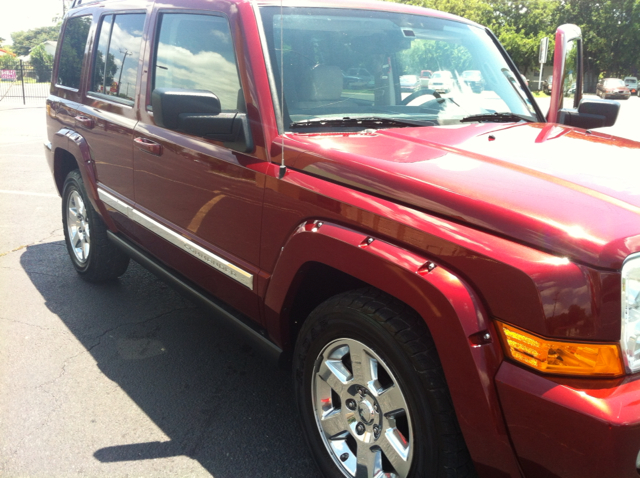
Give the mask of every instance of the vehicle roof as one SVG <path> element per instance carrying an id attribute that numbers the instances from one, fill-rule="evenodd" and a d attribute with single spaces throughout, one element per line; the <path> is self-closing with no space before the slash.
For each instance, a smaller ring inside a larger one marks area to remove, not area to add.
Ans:
<path id="1" fill-rule="evenodd" d="M 397 3 L 386 1 L 368 0 L 283 0 L 256 0 L 255 3 L 259 6 L 279 6 L 281 5 L 289 7 L 295 6 L 302 7 L 345 8 L 385 11 L 402 13 L 426 15 L 430 16 L 458 21 L 469 24 L 477 25 L 476 23 L 458 16 L 432 9 Z"/>
<path id="2" fill-rule="evenodd" d="M 69 10 L 71 10 L 90 7 L 102 5 L 111 5 L 125 2 L 132 5 L 139 4 L 144 4 L 153 3 L 154 0 L 74 0 Z"/>
<path id="3" fill-rule="evenodd" d="M 327 8 L 371 10 L 423 15 L 455 21 L 471 25 L 482 26 L 476 23 L 461 17 L 432 9 L 380 0 L 228 0 L 235 3 L 254 3 L 259 6 L 274 6 L 318 8 Z M 145 5 L 155 0 L 74 0 L 70 10 L 99 6 L 109 6 L 119 3 L 125 3 L 132 6 L 136 4 Z M 204 7 L 214 8 L 209 0 L 189 0 L 190 5 L 201 3 Z M 172 1 L 167 1 L 164 6 L 171 7 Z M 181 0 L 172 0 L 176 3 L 182 3 Z"/>

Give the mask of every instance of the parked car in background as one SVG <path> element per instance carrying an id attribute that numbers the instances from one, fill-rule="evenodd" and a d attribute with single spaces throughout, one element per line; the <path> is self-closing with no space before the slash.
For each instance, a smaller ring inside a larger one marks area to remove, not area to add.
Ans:
<path id="1" fill-rule="evenodd" d="M 400 79 L 400 86 L 402 92 L 410 92 L 412 93 L 421 88 L 421 81 L 417 75 L 401 75 L 399 81 Z"/>
<path id="2" fill-rule="evenodd" d="M 551 95 L 553 87 L 553 77 L 554 76 L 550 75 L 544 80 L 543 79 L 542 88 L 544 93 Z"/>
<path id="3" fill-rule="evenodd" d="M 616 78 L 606 78 L 599 81 L 596 87 L 596 95 L 604 99 L 610 98 L 615 99 L 617 98 L 621 99 L 628 100 L 631 94 L 630 90 L 622 79 Z"/>
<path id="4" fill-rule="evenodd" d="M 420 77 L 421 87 L 424 88 L 428 88 L 429 84 L 429 79 L 430 79 L 432 75 L 432 71 L 430 70 L 421 70 Z"/>
<path id="5" fill-rule="evenodd" d="M 485 83 L 481 73 L 479 70 L 467 70 L 462 73 L 461 77 L 464 83 L 468 85 L 474 93 L 479 93 L 483 91 Z"/>
<path id="6" fill-rule="evenodd" d="M 629 88 L 631 96 L 632 95 L 636 95 L 640 96 L 640 93 L 638 89 L 638 81 L 636 77 L 625 77 L 624 80 L 625 85 Z"/>
<path id="7" fill-rule="evenodd" d="M 429 81 L 429 88 L 433 90 L 438 93 L 447 93 L 452 90 L 454 82 L 453 76 L 451 72 L 447 70 L 441 70 L 433 73 Z"/>
<path id="8" fill-rule="evenodd" d="M 521 77 L 525 83 L 528 88 L 529 85 L 529 81 L 525 75 L 523 74 L 521 74 Z"/>
<path id="9" fill-rule="evenodd" d="M 548 478 L 636 478 L 640 435 L 640 187 L 636 175 L 640 143 L 584 130 L 614 124 L 619 102 L 586 99 L 575 109 L 563 110 L 557 87 L 546 117 L 502 47 L 487 29 L 457 16 L 397 3 L 342 0 L 113 0 L 76 2 L 64 18 L 46 109 L 47 137 L 45 152 L 61 202 L 62 224 L 71 265 L 88 283 L 114 280 L 126 272 L 130 257 L 269 346 L 292 372 L 291 403 L 295 402 L 306 441 L 323 476 L 334 478 Z M 451 71 L 435 71 L 426 90 L 417 75 L 398 75 L 433 63 L 434 55 L 454 71 L 479 70 L 491 94 L 470 94 L 457 86 Z M 245 453 L 266 453 L 294 438 L 276 429 L 250 449 L 239 436 L 226 437 L 235 456 L 219 459 L 232 470 Z M 250 423 L 259 421 L 248 400 L 238 404 L 238 434 L 252 433 Z M 201 393 L 235 401 L 233 380 L 223 380 Z M 582 61 L 558 40 L 553 71 L 563 79 L 566 57 Z M 370 85 L 375 71 L 375 90 L 344 93 L 345 75 Z M 198 413 L 204 402 L 191 407 L 208 434 L 220 434 L 215 422 Z M 179 349 L 151 358 L 164 367 L 181 358 Z M 578 26 L 561 25 L 557 38 L 581 39 Z M 188 454 L 211 468 L 211 450 Z M 125 364 L 140 374 L 146 357 Z M 271 396 L 256 383 L 254 400 Z M 60 278 L 62 292 L 79 284 Z M 350 59 L 368 67 L 344 70 Z M 224 356 L 201 366 L 224 366 Z M 281 476 L 291 475 L 283 462 Z"/>

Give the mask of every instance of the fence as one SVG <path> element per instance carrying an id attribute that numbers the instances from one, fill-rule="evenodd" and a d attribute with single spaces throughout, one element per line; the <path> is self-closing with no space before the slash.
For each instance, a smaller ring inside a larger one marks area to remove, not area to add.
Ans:
<path id="1" fill-rule="evenodd" d="M 36 67 L 20 60 L 16 69 L 6 69 L 0 70 L 0 101 L 21 100 L 25 105 L 27 100 L 43 100 L 48 97 L 51 77 L 51 70 Z"/>

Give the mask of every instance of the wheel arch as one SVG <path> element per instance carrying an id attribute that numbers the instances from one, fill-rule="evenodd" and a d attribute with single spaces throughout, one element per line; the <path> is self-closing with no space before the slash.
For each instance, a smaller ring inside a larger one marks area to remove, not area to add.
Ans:
<path id="1" fill-rule="evenodd" d="M 84 137 L 76 131 L 64 127 L 54 135 L 54 148 L 52 170 L 56 186 L 60 195 L 62 195 L 65 179 L 72 170 L 79 169 L 89 200 L 94 208 L 102 218 L 110 230 L 117 231 L 117 227 L 108 214 L 103 204 L 99 199 L 97 185 L 97 177 L 89 145 Z"/>
<path id="2" fill-rule="evenodd" d="M 62 195 L 65 180 L 68 174 L 72 171 L 79 168 L 78 162 L 73 154 L 72 154 L 67 150 L 59 147 L 55 149 L 53 161 L 53 173 L 55 184 L 59 194 Z"/>
<path id="3" fill-rule="evenodd" d="M 364 286 L 374 287 L 401 301 L 420 315 L 431 333 L 440 357 L 462 431 L 476 466 L 488 470 L 487 477 L 503 472 L 508 476 L 517 476 L 518 466 L 507 433 L 493 381 L 502 360 L 502 352 L 490 319 L 476 293 L 465 281 L 427 257 L 374 237 L 335 224 L 307 221 L 299 226 L 284 246 L 269 283 L 265 297 L 267 326 L 271 335 L 286 350 L 290 350 L 301 325 L 310 311 L 327 298 L 342 292 Z M 470 340 L 483 337 L 488 332 L 492 338 L 481 344 L 472 344 Z"/>

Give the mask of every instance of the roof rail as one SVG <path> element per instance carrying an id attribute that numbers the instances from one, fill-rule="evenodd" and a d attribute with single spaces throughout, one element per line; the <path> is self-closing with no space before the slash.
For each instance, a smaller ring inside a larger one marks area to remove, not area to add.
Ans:
<path id="1" fill-rule="evenodd" d="M 71 9 L 89 4 L 101 3 L 107 0 L 73 0 L 72 4 L 70 8 Z"/>

